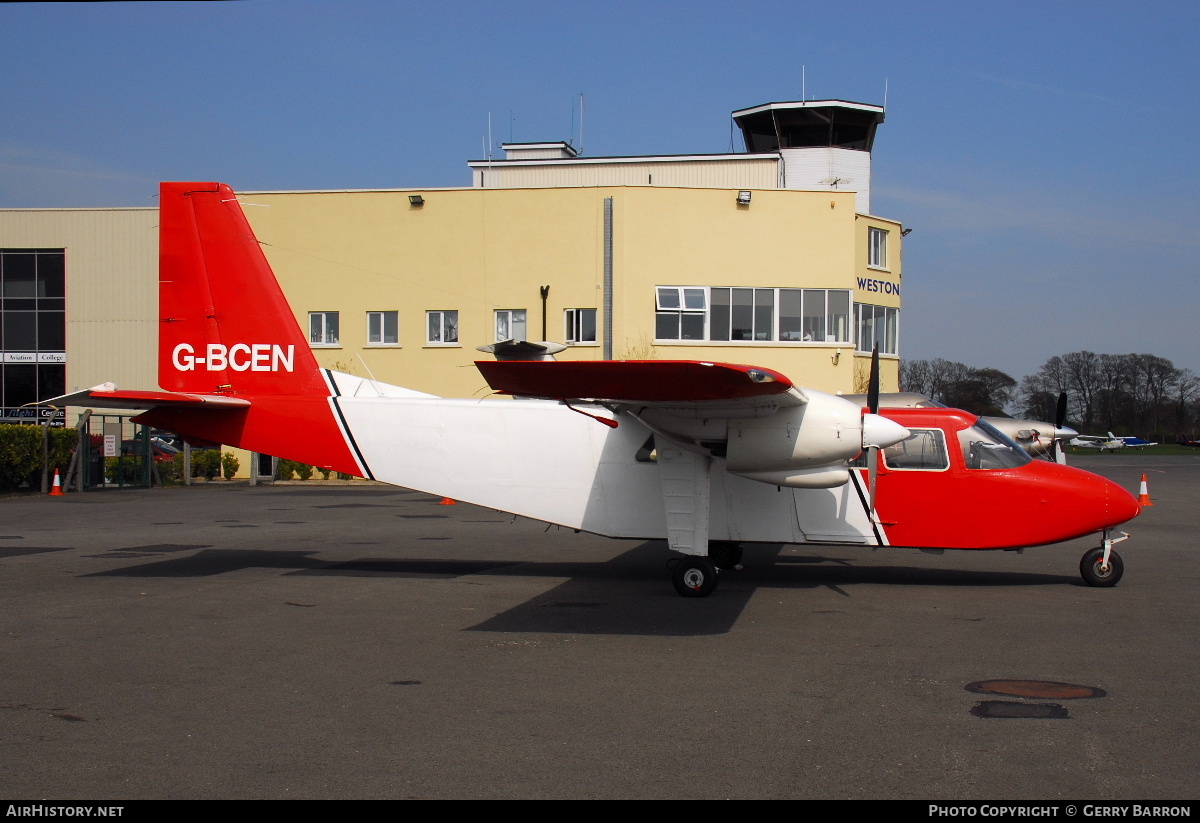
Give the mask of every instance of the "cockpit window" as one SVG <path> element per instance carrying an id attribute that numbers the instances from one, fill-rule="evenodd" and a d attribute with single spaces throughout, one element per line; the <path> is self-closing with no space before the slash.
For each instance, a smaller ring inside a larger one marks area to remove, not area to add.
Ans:
<path id="1" fill-rule="evenodd" d="M 1019 446 L 1005 435 L 981 419 L 973 426 L 960 432 L 959 439 L 967 469 L 997 469 L 1012 468 L 1028 464 L 1032 458 Z"/>
<path id="2" fill-rule="evenodd" d="M 889 469 L 902 470 L 945 470 L 949 468 L 949 461 L 943 432 L 939 429 L 910 429 L 910 437 L 883 450 L 885 464 Z"/>

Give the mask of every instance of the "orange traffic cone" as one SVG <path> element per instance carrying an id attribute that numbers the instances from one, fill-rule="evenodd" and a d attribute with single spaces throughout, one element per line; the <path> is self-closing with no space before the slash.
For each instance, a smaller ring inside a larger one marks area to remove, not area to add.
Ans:
<path id="1" fill-rule="evenodd" d="M 1141 477 L 1138 501 L 1139 505 L 1143 507 L 1148 507 L 1154 505 L 1148 493 L 1147 477 L 1144 472 Z"/>
<path id="2" fill-rule="evenodd" d="M 51 496 L 65 496 L 62 490 L 59 471 L 56 467 L 54 474 L 53 484 L 51 489 L 48 494 Z"/>
<path id="3" fill-rule="evenodd" d="M 448 497 L 443 497 L 439 504 L 440 505 L 456 505 L 456 501 Z"/>

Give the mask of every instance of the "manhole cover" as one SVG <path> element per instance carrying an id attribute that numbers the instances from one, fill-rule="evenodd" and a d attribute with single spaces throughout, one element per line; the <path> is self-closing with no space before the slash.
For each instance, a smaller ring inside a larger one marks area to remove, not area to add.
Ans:
<path id="1" fill-rule="evenodd" d="M 1028 680 L 987 680 L 973 682 L 964 687 L 967 691 L 980 694 L 992 694 L 1026 698 L 1049 699 L 1077 699 L 1107 697 L 1106 692 L 1099 688 L 1059 682 Z"/>

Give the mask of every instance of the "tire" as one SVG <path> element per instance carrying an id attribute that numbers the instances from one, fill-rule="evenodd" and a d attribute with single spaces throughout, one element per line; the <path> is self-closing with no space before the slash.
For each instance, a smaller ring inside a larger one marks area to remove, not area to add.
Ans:
<path id="1" fill-rule="evenodd" d="M 743 555 L 743 548 L 740 543 L 729 541 L 712 541 L 709 546 L 709 559 L 721 570 L 732 570 L 738 568 L 741 563 Z"/>
<path id="2" fill-rule="evenodd" d="M 1101 568 L 1104 552 L 1103 548 L 1090 549 L 1083 557 L 1080 563 L 1080 572 L 1085 582 L 1094 587 L 1111 587 L 1117 585 L 1123 574 L 1123 563 L 1119 555 L 1114 551 L 1110 552 L 1109 559 L 1109 566 L 1106 571 Z"/>
<path id="3" fill-rule="evenodd" d="M 691 557 L 680 561 L 674 568 L 672 572 L 672 581 L 677 592 L 684 597 L 706 597 L 716 589 L 718 581 L 718 569 L 708 558 Z"/>

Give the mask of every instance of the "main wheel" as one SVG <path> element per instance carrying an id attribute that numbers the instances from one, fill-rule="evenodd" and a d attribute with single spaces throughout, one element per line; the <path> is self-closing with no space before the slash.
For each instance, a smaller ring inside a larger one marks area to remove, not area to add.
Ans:
<path id="1" fill-rule="evenodd" d="M 709 545 L 709 558 L 719 569 L 728 570 L 733 570 L 739 567 L 743 556 L 743 547 L 740 543 L 729 541 L 712 541 Z"/>
<path id="2" fill-rule="evenodd" d="M 1090 586 L 1099 587 L 1110 587 L 1116 585 L 1123 575 L 1123 563 L 1119 555 L 1114 551 L 1110 552 L 1108 567 L 1104 569 L 1103 565 L 1104 548 L 1098 547 L 1088 551 L 1080 561 L 1080 573 L 1083 578 Z"/>
<path id="3" fill-rule="evenodd" d="M 706 597 L 714 591 L 718 582 L 718 569 L 708 558 L 693 557 L 682 560 L 675 565 L 672 574 L 672 581 L 677 592 L 683 597 Z"/>

